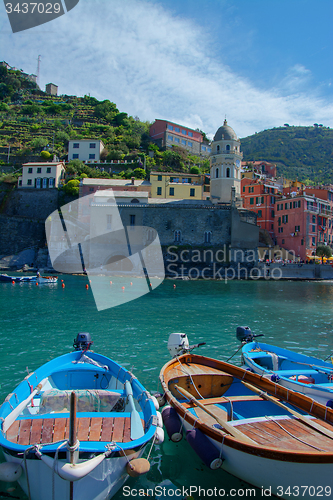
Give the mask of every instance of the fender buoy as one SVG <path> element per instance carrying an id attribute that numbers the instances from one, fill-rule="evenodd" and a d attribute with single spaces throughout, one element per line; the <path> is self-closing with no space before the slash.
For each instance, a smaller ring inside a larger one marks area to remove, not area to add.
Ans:
<path id="1" fill-rule="evenodd" d="M 164 431 L 161 427 L 157 427 L 155 433 L 155 444 L 160 444 L 164 442 Z"/>
<path id="2" fill-rule="evenodd" d="M 214 445 L 199 429 L 193 429 L 187 432 L 186 437 L 187 441 L 201 459 L 210 469 L 215 470 L 221 467 L 222 463 L 223 462 L 218 449 Z"/>
<path id="3" fill-rule="evenodd" d="M 87 289 L 89 289 L 89 285 L 87 283 L 85 287 Z"/>
<path id="4" fill-rule="evenodd" d="M 122 286 L 122 290 L 125 290 L 125 288 L 126 287 Z"/>
<path id="5" fill-rule="evenodd" d="M 65 284 L 63 282 L 62 284 L 62 288 L 65 288 Z"/>
<path id="6" fill-rule="evenodd" d="M 155 397 L 159 405 L 159 407 L 163 407 L 166 403 L 166 400 L 163 394 L 159 393 L 155 393 L 153 396 Z"/>
<path id="7" fill-rule="evenodd" d="M 19 463 L 5 462 L 0 464 L 0 481 L 8 482 L 12 482 L 17 481 L 20 477 L 22 473 L 22 469 Z"/>
<path id="8" fill-rule="evenodd" d="M 171 441 L 175 442 L 179 442 L 182 438 L 182 428 L 181 421 L 175 409 L 170 406 L 166 406 L 162 411 L 162 418 L 168 435 Z"/>
<path id="9" fill-rule="evenodd" d="M 133 459 L 129 462 L 128 462 L 126 466 L 126 470 L 129 476 L 132 477 L 138 477 L 149 472 L 150 468 L 150 464 L 148 460 L 144 458 L 136 458 L 138 459 Z"/>
<path id="10" fill-rule="evenodd" d="M 160 407 L 156 397 L 155 396 L 151 396 L 151 398 L 155 408 L 155 410 L 159 410 Z"/>
<path id="11" fill-rule="evenodd" d="M 16 281 L 12 280 L 12 284 L 15 284 L 15 282 Z"/>

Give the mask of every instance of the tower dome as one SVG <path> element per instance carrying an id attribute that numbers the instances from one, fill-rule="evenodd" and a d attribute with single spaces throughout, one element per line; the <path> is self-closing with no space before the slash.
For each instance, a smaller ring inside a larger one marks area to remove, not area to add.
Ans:
<path id="1" fill-rule="evenodd" d="M 216 131 L 212 145 L 212 150 L 210 155 L 211 165 L 211 199 L 213 203 L 232 203 L 241 204 L 241 196 L 240 192 L 241 184 L 241 167 L 242 153 L 240 150 L 240 142 L 234 130 L 227 124 L 226 118 L 223 125 Z"/>
<path id="2" fill-rule="evenodd" d="M 227 125 L 227 121 L 225 118 L 223 126 L 220 127 L 215 134 L 214 139 L 214 141 L 229 140 L 233 140 L 238 141 L 238 138 L 235 132 L 231 127 Z"/>

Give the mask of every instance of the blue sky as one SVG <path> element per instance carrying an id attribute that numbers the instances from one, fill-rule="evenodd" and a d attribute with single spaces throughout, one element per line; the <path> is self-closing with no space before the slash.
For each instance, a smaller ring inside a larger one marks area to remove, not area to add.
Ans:
<path id="1" fill-rule="evenodd" d="M 47 24 L 18 33 L 12 34 L 3 3 L 0 7 L 0 59 L 29 73 L 36 73 L 38 55 L 41 55 L 40 82 L 42 90 L 49 81 L 59 85 L 59 93 L 81 95 L 87 94 L 115 102 L 120 110 L 144 120 L 152 121 L 156 118 L 168 119 L 193 128 L 199 127 L 212 137 L 227 115 L 228 122 L 240 137 L 288 123 L 292 125 L 311 125 L 316 122 L 333 128 L 332 77 L 333 70 L 332 37 L 333 1 L 329 0 L 254 0 L 171 0 L 165 2 L 154 0 L 80 0 L 79 4 L 65 15 Z"/>

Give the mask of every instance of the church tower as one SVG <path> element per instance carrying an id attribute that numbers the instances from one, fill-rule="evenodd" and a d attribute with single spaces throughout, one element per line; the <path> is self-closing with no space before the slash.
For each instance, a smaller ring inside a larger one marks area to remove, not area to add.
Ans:
<path id="1" fill-rule="evenodd" d="M 240 141 L 232 128 L 227 123 L 226 118 L 223 125 L 217 131 L 215 135 L 211 146 L 212 150 L 210 155 L 211 163 L 211 182 L 210 187 L 212 203 L 230 203 L 235 202 L 236 206 L 241 206 L 241 161 L 243 155 L 240 150 Z"/>

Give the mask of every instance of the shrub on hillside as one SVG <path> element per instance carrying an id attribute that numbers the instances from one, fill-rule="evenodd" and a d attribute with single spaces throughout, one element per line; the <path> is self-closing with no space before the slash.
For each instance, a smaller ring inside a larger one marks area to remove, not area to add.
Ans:
<path id="1" fill-rule="evenodd" d="M 75 196 L 79 194 L 79 189 L 80 181 L 76 179 L 75 179 L 68 181 L 63 187 L 64 192 L 69 195 Z"/>

